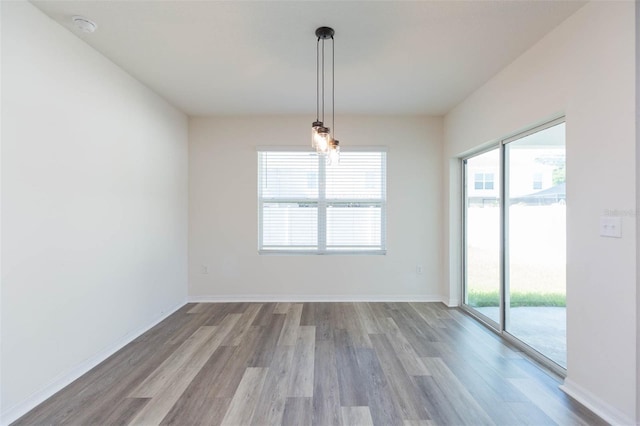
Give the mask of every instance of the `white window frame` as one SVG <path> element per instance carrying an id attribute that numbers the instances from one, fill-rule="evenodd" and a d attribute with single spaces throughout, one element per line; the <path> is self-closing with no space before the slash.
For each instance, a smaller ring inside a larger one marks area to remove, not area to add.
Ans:
<path id="1" fill-rule="evenodd" d="M 381 172 L 383 181 L 382 186 L 382 199 L 359 199 L 353 201 L 360 203 L 374 203 L 380 206 L 381 212 L 380 249 L 364 249 L 360 250 L 327 248 L 326 241 L 327 232 L 326 227 L 326 213 L 328 205 L 349 202 L 343 199 L 326 199 L 326 173 L 327 167 L 331 167 L 326 164 L 326 157 L 319 156 L 318 179 L 318 199 L 274 199 L 264 198 L 261 193 L 262 189 L 258 181 L 258 197 L 257 201 L 258 213 L 258 253 L 262 255 L 367 255 L 386 255 L 387 237 L 386 239 L 387 207 L 387 161 L 388 153 L 387 148 L 378 146 L 372 147 L 360 147 L 351 147 L 347 150 L 342 149 L 342 152 L 366 152 L 385 153 L 385 159 L 383 163 Z M 306 202 L 317 203 L 318 214 L 317 223 L 318 240 L 316 249 L 297 249 L 292 247 L 263 249 L 263 204 L 270 202 L 288 202 Z M 288 146 L 259 146 L 256 148 L 257 154 L 257 164 L 258 177 L 262 172 L 259 152 L 309 152 L 308 148 Z"/>

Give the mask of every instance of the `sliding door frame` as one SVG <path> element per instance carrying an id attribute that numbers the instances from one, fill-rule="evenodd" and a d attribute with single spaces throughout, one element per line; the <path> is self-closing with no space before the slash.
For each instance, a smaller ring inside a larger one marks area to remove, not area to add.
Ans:
<path id="1" fill-rule="evenodd" d="M 503 315 L 503 304 L 504 302 L 502 285 L 503 281 L 502 275 L 503 271 L 502 258 L 503 245 L 502 236 L 502 222 L 500 225 L 500 252 L 499 257 L 500 261 L 499 270 L 500 274 L 499 281 L 499 294 L 500 302 L 499 307 L 500 319 L 499 323 L 490 318 L 467 304 L 467 291 L 468 287 L 467 278 L 467 234 L 468 226 L 467 203 L 468 185 L 467 162 L 468 160 L 496 149 L 499 150 L 500 165 L 498 166 L 502 169 L 503 146 L 499 142 L 487 146 L 482 149 L 475 151 L 471 154 L 461 158 L 462 188 L 462 291 L 462 295 L 460 307 L 467 312 L 493 330 L 499 333 L 502 333 Z M 503 178 L 500 175 L 500 180 L 496 183 L 500 185 L 499 196 L 500 221 L 502 221 L 502 183 Z"/>
<path id="2" fill-rule="evenodd" d="M 511 135 L 470 154 L 460 158 L 462 174 L 462 281 L 460 308 L 485 325 L 519 350 L 542 365 L 553 373 L 563 378 L 567 376 L 567 369 L 563 367 L 510 333 L 506 329 L 508 312 L 510 288 L 509 283 L 509 255 L 508 244 L 509 236 L 508 232 L 509 216 L 508 190 L 509 162 L 506 145 L 530 135 L 562 123 L 566 123 L 566 117 L 562 115 Z M 499 312 L 500 324 L 496 322 L 467 304 L 467 205 L 468 183 L 467 160 L 495 149 L 499 149 L 500 167 L 499 191 L 500 227 L 500 255 Z"/>

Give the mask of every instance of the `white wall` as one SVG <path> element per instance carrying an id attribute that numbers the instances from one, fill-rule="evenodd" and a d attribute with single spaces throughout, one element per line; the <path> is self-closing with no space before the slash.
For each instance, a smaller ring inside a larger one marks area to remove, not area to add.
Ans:
<path id="1" fill-rule="evenodd" d="M 194 299 L 302 299 L 307 300 L 438 299 L 442 257 L 440 253 L 442 118 L 414 117 L 340 117 L 336 124 L 343 149 L 357 145 L 388 145 L 388 250 L 386 256 L 304 255 L 291 256 L 257 255 L 257 146 L 272 145 L 308 146 L 312 116 L 262 117 L 194 118 L 190 120 L 189 163 L 189 296 Z M 423 275 L 416 274 L 416 265 L 423 266 Z M 208 266 L 209 274 L 202 274 L 202 266 Z"/>
<path id="2" fill-rule="evenodd" d="M 635 2 L 635 31 L 636 39 L 635 52 L 636 78 L 635 85 L 636 102 L 635 106 L 636 110 L 636 205 L 635 213 L 636 225 L 636 326 L 636 334 L 640 329 L 640 248 L 638 245 L 640 242 L 640 183 L 640 153 L 640 43 L 637 41 L 640 40 L 640 2 Z M 640 339 L 636 338 L 636 418 L 640 423 Z"/>
<path id="3" fill-rule="evenodd" d="M 459 186 L 455 180 L 459 169 L 455 157 L 484 143 L 496 140 L 559 114 L 566 114 L 567 138 L 567 231 L 568 375 L 563 388 L 611 420 L 621 424 L 636 423 L 636 223 L 632 214 L 623 214 L 621 240 L 599 237 L 599 219 L 608 208 L 632 212 L 636 205 L 635 121 L 635 38 L 633 2 L 594 2 L 586 5 L 468 98 L 445 117 L 446 163 L 450 166 L 444 173 L 451 181 L 446 192 L 449 212 L 446 218 L 449 235 L 443 246 L 450 255 L 446 269 L 450 286 L 446 291 L 455 299 L 459 291 L 459 275 L 455 275 L 459 264 L 459 231 L 456 224 L 460 213 Z"/>
<path id="4" fill-rule="evenodd" d="M 187 117 L 27 2 L 2 2 L 2 328 L 2 419 L 7 422 L 88 366 L 186 300 L 187 262 Z"/>

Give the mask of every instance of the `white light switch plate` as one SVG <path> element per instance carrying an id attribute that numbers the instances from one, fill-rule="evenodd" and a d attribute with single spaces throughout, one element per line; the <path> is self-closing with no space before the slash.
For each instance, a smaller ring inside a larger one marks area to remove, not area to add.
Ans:
<path id="1" fill-rule="evenodd" d="M 607 237 L 617 238 L 621 238 L 621 217 L 613 216 L 605 216 L 601 217 L 600 224 L 600 236 Z"/>

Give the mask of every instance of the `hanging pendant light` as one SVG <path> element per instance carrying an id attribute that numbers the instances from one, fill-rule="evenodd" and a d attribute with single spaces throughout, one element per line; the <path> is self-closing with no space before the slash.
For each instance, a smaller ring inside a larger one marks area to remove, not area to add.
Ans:
<path id="1" fill-rule="evenodd" d="M 319 27 L 315 32 L 317 37 L 316 66 L 317 99 L 316 108 L 316 119 L 312 124 L 312 146 L 316 151 L 320 155 L 328 154 L 328 163 L 335 166 L 339 161 L 339 143 L 335 138 L 335 89 L 334 74 L 335 68 L 334 37 L 335 31 L 329 27 Z M 325 40 L 331 40 L 332 61 L 331 66 L 331 76 L 332 92 L 331 97 L 332 119 L 332 126 L 334 129 L 334 133 L 331 132 L 331 128 L 325 125 Z"/>

